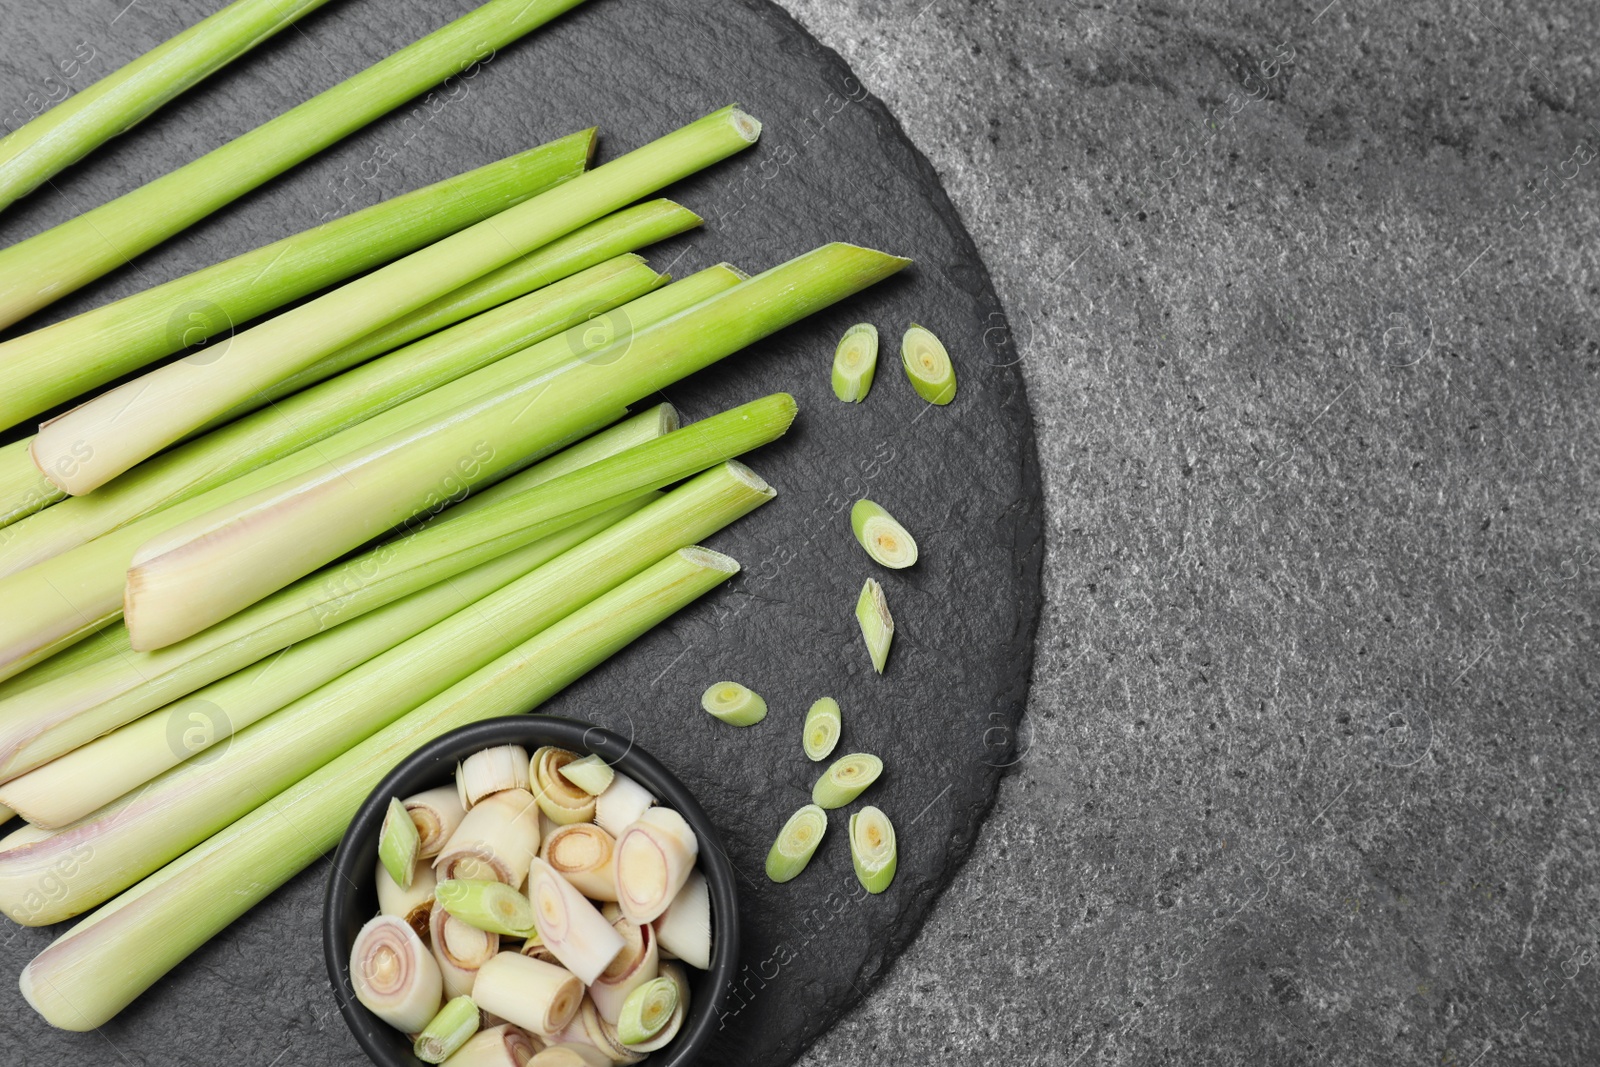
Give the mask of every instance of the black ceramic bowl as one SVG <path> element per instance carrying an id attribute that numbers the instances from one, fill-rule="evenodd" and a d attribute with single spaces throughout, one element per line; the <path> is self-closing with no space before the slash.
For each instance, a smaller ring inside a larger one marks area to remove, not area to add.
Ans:
<path id="1" fill-rule="evenodd" d="M 708 882 L 712 913 L 713 947 L 709 971 L 687 970 L 693 985 L 689 1013 L 675 1041 L 649 1056 L 650 1067 L 687 1067 L 716 1031 L 719 1012 L 735 971 L 739 948 L 735 874 L 708 818 L 691 793 L 657 761 L 624 738 L 602 728 L 574 720 L 528 715 L 485 720 L 447 733 L 419 749 L 381 782 L 358 811 L 336 852 L 325 899 L 323 921 L 326 962 L 336 998 L 355 1038 L 375 1063 L 387 1067 L 426 1067 L 413 1054 L 410 1040 L 374 1016 L 356 1000 L 348 971 L 351 946 L 362 925 L 378 913 L 375 876 L 379 830 L 391 797 L 402 797 L 452 782 L 456 762 L 477 751 L 500 744 L 519 744 L 531 751 L 543 745 L 555 745 L 581 753 L 594 753 L 650 790 L 666 806 L 678 810 L 700 839 L 699 865 Z"/>

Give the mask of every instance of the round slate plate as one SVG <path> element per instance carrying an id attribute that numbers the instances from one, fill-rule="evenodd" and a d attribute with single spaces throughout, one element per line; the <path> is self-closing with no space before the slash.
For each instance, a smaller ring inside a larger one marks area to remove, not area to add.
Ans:
<path id="1" fill-rule="evenodd" d="M 391 116 L 41 316 L 42 321 L 86 308 L 309 226 L 329 212 L 351 210 L 591 123 L 601 126 L 605 159 L 734 100 L 767 123 L 759 149 L 671 190 L 709 220 L 705 230 L 651 252 L 652 262 L 682 274 L 723 259 L 757 271 L 829 240 L 844 239 L 915 257 L 915 269 L 667 391 L 689 419 L 780 389 L 796 394 L 803 414 L 790 436 L 750 460 L 781 496 L 712 543 L 744 562 L 744 574 L 552 702 L 548 709 L 630 733 L 693 788 L 719 826 L 743 881 L 745 963 L 710 1062 L 785 1064 L 869 990 L 909 940 L 970 846 L 1008 756 L 1025 697 L 1040 596 L 1041 498 L 1030 418 L 1000 308 L 975 250 L 927 162 L 842 64 L 778 8 L 759 0 L 597 0 L 508 51 L 435 97 L 436 107 Z M 91 1054 L 117 1062 L 261 1064 L 350 1063 L 357 1057 L 322 974 L 317 919 L 326 864 L 317 865 L 188 961 L 96 1037 L 51 1032 L 12 991 L 0 993 L 0 1044 L 43 1064 Z M 0 240 L 13 241 L 154 177 L 245 130 L 466 9 L 462 2 L 344 0 L 302 23 L 0 217 Z M 867 796 L 897 822 L 901 852 L 898 879 L 883 897 L 865 897 L 852 873 L 841 810 L 813 864 L 799 880 L 775 887 L 761 873 L 768 843 L 820 772 L 800 751 L 800 724 L 809 702 L 826 693 L 844 707 L 843 751 L 881 753 L 888 771 Z M 93 51 L 101 71 L 122 63 L 204 13 L 198 2 L 167 9 L 90 0 L 0 0 L 7 41 L 0 96 L 8 108 L 63 78 L 55 63 Z M 898 337 L 916 319 L 945 339 L 960 372 L 959 398 L 942 410 L 918 400 L 898 367 Z M 903 520 L 921 541 L 922 563 L 902 573 L 870 564 L 849 533 L 848 507 L 869 495 Z M 834 341 L 855 321 L 877 323 L 886 343 L 875 388 L 862 406 L 833 399 L 828 375 Z M 872 673 L 852 613 L 865 578 L 882 580 L 899 629 L 885 676 Z M 730 676 L 765 694 L 772 714 L 752 730 L 729 729 L 698 710 L 701 689 Z M 6 928 L 0 963 L 13 975 L 49 940 L 50 931 Z"/>

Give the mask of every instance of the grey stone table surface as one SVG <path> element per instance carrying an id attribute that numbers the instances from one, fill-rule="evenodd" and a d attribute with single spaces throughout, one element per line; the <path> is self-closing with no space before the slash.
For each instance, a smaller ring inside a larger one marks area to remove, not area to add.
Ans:
<path id="1" fill-rule="evenodd" d="M 1035 410 L 1047 498 L 1046 611 L 1020 755 L 970 861 L 892 977 L 808 1056 L 806 1063 L 1578 1064 L 1600 1062 L 1600 851 L 1596 845 L 1597 479 L 1600 475 L 1600 121 L 1595 46 L 1600 8 L 1580 2 L 1059 3 L 1048 0 L 785 0 L 810 31 L 841 52 L 933 161 L 995 276 Z"/>

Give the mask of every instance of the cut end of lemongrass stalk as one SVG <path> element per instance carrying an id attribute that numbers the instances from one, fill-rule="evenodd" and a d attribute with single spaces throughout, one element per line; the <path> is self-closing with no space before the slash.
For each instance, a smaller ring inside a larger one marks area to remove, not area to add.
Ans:
<path id="1" fill-rule="evenodd" d="M 837 399 L 847 402 L 862 402 L 866 397 L 874 380 L 879 348 L 879 335 L 876 327 L 866 322 L 850 327 L 837 345 L 832 368 L 831 384 Z"/>
<path id="2" fill-rule="evenodd" d="M 416 826 L 402 801 L 392 797 L 379 833 L 379 857 L 390 876 L 402 890 L 409 889 L 419 854 L 420 838 Z"/>
<path id="3" fill-rule="evenodd" d="M 662 914 L 685 883 L 694 866 L 698 853 L 698 840 L 680 813 L 666 808 L 654 807 L 646 810 L 618 839 L 615 854 L 618 903 L 624 916 L 639 925 L 652 922 Z"/>
<path id="4" fill-rule="evenodd" d="M 881 586 L 875 579 L 868 579 L 864 585 L 856 606 L 856 614 L 867 649 L 876 672 L 881 675 L 885 668 L 894 633 L 894 622 Z"/>
<path id="5" fill-rule="evenodd" d="M 431 865 L 418 861 L 408 886 L 404 889 L 391 877 L 385 864 L 380 859 L 376 869 L 377 894 L 380 913 L 405 920 L 421 937 L 428 934 L 429 916 L 434 904 L 436 878 Z"/>
<path id="6" fill-rule="evenodd" d="M 854 800 L 880 777 L 883 769 L 883 763 L 877 756 L 865 753 L 855 753 L 842 757 L 829 767 L 819 779 L 813 790 L 813 802 L 823 809 L 834 809 L 845 806 Z"/>
<path id="7" fill-rule="evenodd" d="M 676 983 L 670 978 L 661 977 L 645 983 L 632 991 L 624 1002 L 616 1025 L 619 1038 L 624 1045 L 635 1045 L 651 1041 L 665 1028 L 678 1006 L 678 991 Z"/>
<path id="8" fill-rule="evenodd" d="M 828 696 L 814 702 L 808 710 L 804 725 L 803 748 L 807 757 L 813 761 L 821 761 L 831 754 L 838 742 L 842 732 L 842 720 L 841 711 L 837 701 Z"/>
<path id="9" fill-rule="evenodd" d="M 917 394 L 930 403 L 941 406 L 949 404 L 955 398 L 957 387 L 954 367 L 945 346 L 932 332 L 914 323 L 904 335 L 902 345 L 902 363 L 908 378 Z"/>
<path id="10" fill-rule="evenodd" d="M 882 566 L 893 569 L 903 569 L 914 565 L 919 557 L 917 543 L 909 532 L 883 507 L 870 499 L 861 499 L 853 506 L 851 514 L 851 527 L 858 541 L 871 558 Z"/>
<path id="11" fill-rule="evenodd" d="M 419 834 L 418 859 L 430 860 L 436 857 L 464 817 L 465 811 L 455 786 L 443 786 L 414 795 L 403 802 Z"/>
<path id="12" fill-rule="evenodd" d="M 724 468 L 732 475 L 753 491 L 770 499 L 776 496 L 776 490 L 751 468 L 737 460 L 731 460 L 724 463 Z"/>
<path id="13" fill-rule="evenodd" d="M 596 1049 L 608 1057 L 612 1064 L 621 1065 L 636 1063 L 645 1058 L 643 1053 L 635 1052 L 622 1045 L 613 1025 L 602 1018 L 591 996 L 586 997 L 576 1017 L 556 1040 L 563 1044 L 587 1045 Z"/>
<path id="14" fill-rule="evenodd" d="M 733 105 L 728 111 L 731 122 L 739 134 L 749 143 L 755 143 L 760 137 L 763 127 L 761 122 L 743 110 L 737 105 Z"/>
<path id="15" fill-rule="evenodd" d="M 602 794 L 611 783 L 615 775 L 614 769 L 597 754 L 591 754 L 567 764 L 559 770 L 561 776 L 595 798 Z"/>
<path id="16" fill-rule="evenodd" d="M 643 812 L 656 803 L 656 799 L 646 788 L 624 774 L 616 773 L 610 786 L 596 800 L 594 819 L 595 823 L 614 837 L 618 836 L 638 819 Z"/>
<path id="17" fill-rule="evenodd" d="M 566 969 L 515 952 L 500 952 L 482 965 L 474 982 L 472 996 L 480 1009 L 542 1037 L 551 1037 L 566 1027 L 582 1004 L 584 991 L 581 981 Z"/>
<path id="18" fill-rule="evenodd" d="M 615 841 L 605 830 L 591 823 L 578 823 L 558 828 L 546 838 L 541 848 L 540 857 L 585 896 L 594 901 L 616 902 L 617 894 L 613 868 Z"/>
<path id="19" fill-rule="evenodd" d="M 353 943 L 350 970 L 352 985 L 360 1003 L 388 1024 L 408 1034 L 422 1031 L 437 1012 L 442 996 L 442 981 L 438 967 L 427 948 L 409 924 L 391 916 L 378 916 L 364 925 Z"/>
<path id="20" fill-rule="evenodd" d="M 808 804 L 796 811 L 785 823 L 770 849 L 766 863 L 766 874 L 774 883 L 784 883 L 798 876 L 809 863 L 819 846 L 827 828 L 827 818 L 824 809 L 816 804 Z"/>
<path id="21" fill-rule="evenodd" d="M 861 884 L 869 893 L 878 894 L 885 891 L 894 878 L 897 867 L 897 845 L 894 827 L 886 814 L 876 807 L 869 805 L 851 815 L 849 821 L 849 836 L 854 869 Z"/>
<path id="22" fill-rule="evenodd" d="M 480 929 L 453 917 L 436 901 L 430 912 L 428 926 L 429 942 L 433 956 L 441 972 L 445 996 L 452 997 L 471 993 L 479 968 L 500 950 L 500 935 Z"/>
<path id="23" fill-rule="evenodd" d="M 520 887 L 526 875 L 528 861 L 536 854 L 540 841 L 538 806 L 527 790 L 513 789 L 493 794 L 483 799 L 468 812 L 435 861 L 435 868 L 441 880 L 458 879 L 491 879 L 504 882 L 514 888 Z"/>
<path id="24" fill-rule="evenodd" d="M 595 797 L 572 783 L 560 772 L 578 759 L 575 753 L 552 746 L 544 746 L 537 750 L 532 758 L 530 774 L 539 807 L 548 818 L 560 825 L 570 825 L 589 821 L 594 817 Z"/>
<path id="25" fill-rule="evenodd" d="M 678 430 L 681 426 L 681 417 L 674 405 L 665 402 L 658 405 L 653 409 L 657 418 L 657 436 L 664 436 Z"/>
<path id="26" fill-rule="evenodd" d="M 414 1054 L 425 1063 L 438 1064 L 443 1063 L 459 1050 L 478 1032 L 482 1013 L 469 996 L 459 996 L 446 1003 L 416 1038 L 413 1047 Z"/>
<path id="27" fill-rule="evenodd" d="M 699 546 L 691 546 L 680 550 L 677 554 L 684 562 L 705 571 L 720 571 L 731 577 L 739 572 L 740 564 L 734 558 L 719 552 Z M 730 462 L 729 467 L 736 466 Z"/>
<path id="28" fill-rule="evenodd" d="M 686 973 L 681 966 L 671 963 L 664 963 L 661 967 L 661 977 L 672 981 L 676 987 L 677 1001 L 675 1009 L 664 1027 L 652 1038 L 643 1042 L 626 1043 L 622 1047 L 635 1053 L 648 1053 L 660 1050 L 673 1040 L 679 1032 L 687 1015 L 690 999 L 690 989 Z"/>
<path id="29" fill-rule="evenodd" d="M 535 857 L 530 864 L 529 889 L 539 938 L 561 963 L 586 985 L 592 984 L 604 971 L 624 945 L 622 937 L 583 894 L 547 863 Z"/>
<path id="30" fill-rule="evenodd" d="M 691 874 L 666 910 L 654 923 L 656 937 L 661 950 L 700 970 L 709 970 L 712 944 L 711 913 L 709 885 L 703 873 L 697 870 Z"/>
<path id="31" fill-rule="evenodd" d="M 723 681 L 714 684 L 705 690 L 701 701 L 703 709 L 719 720 L 737 727 L 748 727 L 761 721 L 766 717 L 768 709 L 764 699 L 742 684 L 734 681 Z"/>
<path id="32" fill-rule="evenodd" d="M 451 916 L 480 930 L 515 938 L 524 938 L 534 931 L 533 905 L 525 895 L 502 882 L 483 880 L 448 880 L 437 884 L 435 895 L 438 902 Z"/>
<path id="33" fill-rule="evenodd" d="M 459 764 L 457 770 L 458 792 L 467 810 L 487 796 L 510 789 L 530 790 L 529 757 L 526 749 L 518 745 L 502 745 L 488 748 L 472 754 Z"/>
<path id="34" fill-rule="evenodd" d="M 543 1043 L 515 1026 L 505 1023 L 480 1031 L 466 1042 L 451 1061 L 453 1067 L 524 1067 L 543 1047 Z"/>
<path id="35" fill-rule="evenodd" d="M 736 265 L 726 262 L 722 262 L 715 265 L 715 268 L 723 270 L 733 275 L 741 281 L 748 281 L 751 276 L 749 273 Z"/>

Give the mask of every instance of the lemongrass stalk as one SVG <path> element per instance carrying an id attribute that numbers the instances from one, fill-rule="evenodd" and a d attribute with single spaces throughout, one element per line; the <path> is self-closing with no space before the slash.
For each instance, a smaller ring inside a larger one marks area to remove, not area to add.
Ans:
<path id="1" fill-rule="evenodd" d="M 262 389 L 314 363 L 344 345 L 544 245 L 755 143 L 760 124 L 733 107 L 702 119 L 637 150 L 234 336 L 225 350 L 209 362 L 161 367 L 107 392 L 42 426 L 31 447 L 36 464 L 51 481 L 75 496 L 90 491 Z M 85 441 L 90 454 L 63 470 L 56 466 Z M 515 0 L 532 7 L 578 0 Z M 506 1 L 489 0 L 488 9 Z"/>
<path id="2" fill-rule="evenodd" d="M 677 985 L 669 978 L 656 978 L 635 988 L 624 1003 L 616 1023 L 619 1039 L 626 1045 L 636 1046 L 651 1041 L 664 1030 L 678 1007 Z"/>
<path id="3" fill-rule="evenodd" d="M 44 682 L 75 673 L 90 664 L 131 651 L 131 644 L 125 628 L 118 625 L 108 625 L 99 631 L 22 671 L 0 682 L 0 701 Z"/>
<path id="4" fill-rule="evenodd" d="M 447 1061 L 450 1067 L 524 1067 L 544 1046 L 541 1040 L 507 1023 L 481 1030 Z"/>
<path id="5" fill-rule="evenodd" d="M 541 943 L 586 986 L 594 983 L 623 949 L 623 938 L 582 893 L 550 865 L 535 856 L 528 872 L 528 894 L 533 904 L 534 918 Z M 557 1029 L 567 1025 L 564 1020 Z"/>
<path id="6" fill-rule="evenodd" d="M 824 809 L 834 809 L 845 806 L 857 798 L 881 776 L 883 765 L 881 758 L 868 753 L 853 753 L 836 760 L 819 778 L 813 789 L 813 803 Z"/>
<path id="7" fill-rule="evenodd" d="M 437 1010 L 441 1000 L 442 983 L 439 971 L 427 949 L 410 925 L 395 917 L 379 915 L 363 926 L 351 947 L 350 975 L 355 994 L 360 1003 L 388 1024 L 407 1033 L 414 1033 L 425 1027 Z"/>
<path id="8" fill-rule="evenodd" d="M 489 960 L 479 969 L 472 996 L 481 1009 L 541 1036 L 552 1037 L 569 1023 L 580 1007 L 584 993 L 582 982 L 566 969 L 512 952 L 501 952 Z"/>
<path id="9" fill-rule="evenodd" d="M 656 803 L 656 799 L 645 787 L 623 773 L 617 772 L 608 788 L 597 797 L 594 817 L 595 823 L 614 837 L 619 835 L 637 820 L 644 811 Z"/>
<path id="10" fill-rule="evenodd" d="M 503 790 L 518 789 L 529 792 L 529 755 L 521 745 L 501 745 L 475 752 L 459 763 L 456 772 L 458 795 L 464 808 L 469 811 L 482 798 Z"/>
<path id="11" fill-rule="evenodd" d="M 32 460 L 31 451 L 31 438 L 25 438 L 0 447 L 0 547 L 7 543 L 8 537 L 5 528 L 65 498 L 66 494 L 44 477 Z M 5 349 L 0 343 L 0 353 Z"/>
<path id="12" fill-rule="evenodd" d="M 492 794 L 468 810 L 462 822 L 435 860 L 434 867 L 441 881 L 453 879 L 494 879 L 519 890 L 526 876 L 528 863 L 536 854 L 540 844 L 537 811 L 533 796 L 525 790 L 515 789 Z"/>
<path id="13" fill-rule="evenodd" d="M 193 161 L 118 198 L 0 253 L 0 325 L 8 324 L 95 279 L 412 98 L 575 6 L 582 0 L 490 0 L 482 6 L 333 87 Z"/>
<path id="14" fill-rule="evenodd" d="M 618 903 L 623 915 L 636 924 L 649 924 L 662 913 L 685 883 L 698 855 L 698 840 L 680 814 L 668 808 L 651 807 L 618 837 L 615 854 Z"/>
<path id="15" fill-rule="evenodd" d="M 0 805 L 0 824 L 5 824 L 15 817 L 16 813 L 9 808 Z"/>
<path id="16" fill-rule="evenodd" d="M 897 867 L 897 846 L 894 826 L 885 813 L 869 804 L 851 815 L 849 821 L 849 836 L 854 869 L 860 883 L 869 893 L 879 894 L 885 891 L 894 878 Z"/>
<path id="17" fill-rule="evenodd" d="M 444 1062 L 463 1046 L 480 1029 L 481 1011 L 470 996 L 459 996 L 446 1003 L 416 1038 L 413 1045 L 414 1054 L 425 1063 L 438 1064 Z"/>
<path id="18" fill-rule="evenodd" d="M 659 976 L 659 951 L 655 932 L 650 925 L 635 925 L 621 915 L 612 921 L 612 926 L 623 939 L 623 946 L 607 967 L 589 987 L 589 994 L 602 1018 L 616 1025 L 622 1013 L 627 1000 L 634 990 Z"/>
<path id="19" fill-rule="evenodd" d="M 664 1026 L 651 1038 L 644 1041 L 624 1042 L 624 1047 L 636 1052 L 649 1053 L 657 1051 L 669 1044 L 678 1034 L 687 1016 L 690 999 L 690 989 L 685 970 L 673 963 L 663 963 L 662 968 L 662 978 L 672 982 L 675 988 L 675 1008 Z"/>
<path id="20" fill-rule="evenodd" d="M 477 927 L 453 916 L 435 899 L 428 917 L 429 942 L 431 951 L 440 970 L 446 997 L 470 995 L 479 969 L 500 950 L 500 935 Z"/>
<path id="21" fill-rule="evenodd" d="M 863 323 L 850 327 L 837 345 L 832 368 L 831 384 L 836 397 L 842 401 L 859 403 L 865 399 L 873 383 L 878 356 L 879 338 L 877 328 L 871 324 Z"/>
<path id="22" fill-rule="evenodd" d="M 408 887 L 403 888 L 393 879 L 384 863 L 380 860 L 376 866 L 376 883 L 380 914 L 391 916 L 404 920 L 421 936 L 428 934 L 430 914 L 434 906 L 437 881 L 431 865 L 423 861 L 415 863 Z"/>
<path id="23" fill-rule="evenodd" d="M 534 927 L 534 916 L 532 906 L 527 896 L 501 881 L 487 880 L 453 879 L 440 882 L 436 894 L 437 901 L 450 915 L 478 929 L 514 938 L 526 938 Z"/>
<path id="24" fill-rule="evenodd" d="M 417 829 L 404 805 L 399 798 L 392 798 L 380 829 L 379 840 L 379 859 L 392 879 L 398 883 L 402 889 L 408 889 L 418 858 L 420 839 Z"/>
<path id="25" fill-rule="evenodd" d="M 559 769 L 562 777 L 592 796 L 599 797 L 611 783 L 615 775 L 614 769 L 597 754 L 591 754 L 573 761 Z"/>
<path id="26" fill-rule="evenodd" d="M 917 394 L 930 403 L 941 406 L 950 404 L 956 396 L 957 386 L 953 364 L 945 347 L 933 333 L 920 325 L 913 324 L 904 335 L 902 343 L 902 364 L 908 379 Z"/>
<path id="27" fill-rule="evenodd" d="M 553 746 L 544 746 L 537 751 L 531 761 L 530 773 L 534 781 L 534 791 L 540 808 L 546 817 L 559 825 L 586 822 L 593 818 L 595 801 L 594 797 L 571 783 L 560 773 L 561 769 L 577 759 L 576 754 Z"/>
<path id="28" fill-rule="evenodd" d="M 602 1018 L 591 997 L 585 997 L 577 1015 L 557 1037 L 558 1042 L 568 1045 L 582 1045 L 594 1048 L 616 1065 L 634 1064 L 645 1058 L 643 1053 L 633 1051 L 623 1046 L 613 1025 Z"/>
<path id="29" fill-rule="evenodd" d="M 703 693 L 701 703 L 704 710 L 719 720 L 737 727 L 747 727 L 760 722 L 766 717 L 768 710 L 764 699 L 739 682 L 722 681 L 709 686 Z"/>
<path id="30" fill-rule="evenodd" d="M 851 509 L 851 526 L 855 537 L 870 557 L 882 566 L 892 569 L 903 569 L 914 565 L 918 559 L 918 546 L 911 534 L 882 506 L 868 499 L 861 499 Z"/>
<path id="31" fill-rule="evenodd" d="M 814 702 L 808 710 L 803 729 L 803 748 L 807 757 L 813 761 L 820 761 L 831 754 L 838 742 L 842 731 L 842 719 L 839 705 L 833 698 L 825 697 Z"/>
<path id="32" fill-rule="evenodd" d="M 787 882 L 798 876 L 811 861 L 827 829 L 827 819 L 823 808 L 815 804 L 808 804 L 794 812 L 781 829 L 769 851 L 765 867 L 768 878 L 775 883 Z"/>
<path id="33" fill-rule="evenodd" d="M 587 328 L 575 328 L 479 370 L 250 473 L 14 575 L 0 578 L 0 603 L 23 606 L 27 609 L 0 613 L 0 680 L 9 677 L 98 631 L 121 615 L 126 573 L 136 548 L 154 535 L 227 502 L 237 500 L 342 453 L 381 440 L 416 423 L 442 419 L 467 399 L 500 392 L 531 376 L 541 375 L 573 358 L 574 353 L 586 353 Z M 614 314 L 637 327 L 664 319 L 739 284 L 745 276 L 724 265 L 711 268 L 626 304 Z M 595 422 L 602 426 L 617 417 L 609 411 Z"/>
<path id="34" fill-rule="evenodd" d="M 709 969 L 712 940 L 711 915 L 709 887 L 704 874 L 697 869 L 692 873 L 664 912 L 654 921 L 654 931 L 662 952 L 667 953 L 700 970 Z"/>
<path id="35" fill-rule="evenodd" d="M 105 142 L 129 130 L 161 106 L 323 4 L 327 0 L 236 0 L 46 111 L 0 140 L 0 209 L 5 208 Z"/>
<path id="36" fill-rule="evenodd" d="M 542 842 L 539 856 L 590 900 L 614 902 L 617 898 L 612 859 L 615 846 L 614 837 L 591 822 L 559 826 Z"/>
<path id="37" fill-rule="evenodd" d="M 572 1045 L 552 1045 L 542 1050 L 529 1060 L 529 1067 L 608 1067 L 613 1061 L 591 1045 Z"/>
<path id="38" fill-rule="evenodd" d="M 886 598 L 881 586 L 875 579 L 868 579 L 864 584 L 856 606 L 855 613 L 871 661 L 876 672 L 881 675 L 884 671 L 894 635 L 894 621 L 888 607 Z"/>
<path id="39" fill-rule="evenodd" d="M 440 787 L 408 797 L 404 803 L 419 833 L 419 860 L 430 860 L 436 857 L 460 823 L 465 813 L 452 787 Z"/>
<path id="40" fill-rule="evenodd" d="M 0 845 L 0 911 L 25 925 L 42 925 L 70 917 L 101 902 L 250 811 L 260 798 L 288 788 L 342 751 L 383 728 L 560 618 L 670 555 L 674 549 L 709 535 L 773 497 L 772 489 L 745 468 L 733 464 L 708 472 L 532 573 L 242 732 L 213 761 L 176 767 L 137 794 L 123 798 L 63 832 L 46 837 L 13 835 Z M 74 878 L 58 889 L 52 875 L 64 863 L 73 864 Z"/>

